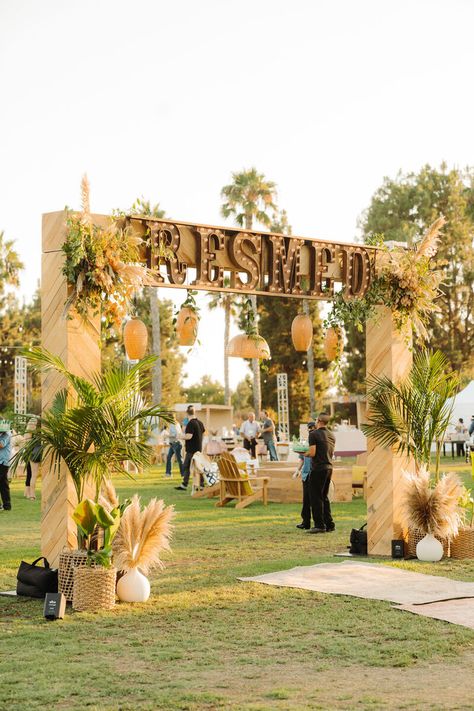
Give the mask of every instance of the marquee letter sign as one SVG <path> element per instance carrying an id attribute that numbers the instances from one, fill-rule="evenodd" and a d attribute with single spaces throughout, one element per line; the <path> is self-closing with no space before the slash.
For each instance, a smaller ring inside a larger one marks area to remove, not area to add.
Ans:
<path id="1" fill-rule="evenodd" d="M 363 297 L 374 274 L 376 249 L 370 247 L 261 232 L 175 222 L 147 217 L 133 217 L 126 218 L 138 232 L 147 236 L 147 265 L 155 273 L 157 284 L 170 287 L 185 287 L 209 291 L 244 292 L 259 295 L 274 295 L 314 299 L 330 299 L 336 291 L 343 290 L 346 298 Z"/>

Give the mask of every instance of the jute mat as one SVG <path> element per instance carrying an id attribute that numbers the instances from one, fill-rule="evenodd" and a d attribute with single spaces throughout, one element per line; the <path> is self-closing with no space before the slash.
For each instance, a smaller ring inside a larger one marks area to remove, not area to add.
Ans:
<path id="1" fill-rule="evenodd" d="M 341 594 L 363 598 L 390 601 L 403 605 L 419 605 L 432 602 L 462 598 L 474 598 L 474 583 L 467 583 L 446 578 L 408 571 L 385 565 L 346 560 L 340 563 L 327 563 L 290 569 L 248 578 L 238 578 L 242 581 L 263 583 L 271 585 L 298 588 L 326 593 Z"/>
<path id="2" fill-rule="evenodd" d="M 454 624 L 461 625 L 474 630 L 474 598 L 465 598 L 463 599 L 454 599 L 420 605 L 405 605 L 393 606 L 397 609 L 410 612 L 419 615 L 449 622 Z"/>

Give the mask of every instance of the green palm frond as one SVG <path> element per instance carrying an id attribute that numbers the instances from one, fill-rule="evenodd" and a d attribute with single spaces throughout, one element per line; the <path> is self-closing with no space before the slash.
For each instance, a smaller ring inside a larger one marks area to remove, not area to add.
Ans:
<path id="1" fill-rule="evenodd" d="M 459 386 L 458 374 L 452 372 L 445 356 L 438 351 L 421 350 L 415 354 L 410 374 L 399 383 L 395 383 L 388 378 L 371 376 L 367 379 L 369 416 L 366 424 L 362 425 L 362 430 L 368 437 L 372 437 L 381 447 L 392 447 L 399 453 L 413 458 L 418 470 L 423 465 L 429 466 L 433 441 L 437 443 L 438 451 L 452 416 L 453 398 Z M 437 456 L 436 475 L 439 469 L 439 456 Z"/>

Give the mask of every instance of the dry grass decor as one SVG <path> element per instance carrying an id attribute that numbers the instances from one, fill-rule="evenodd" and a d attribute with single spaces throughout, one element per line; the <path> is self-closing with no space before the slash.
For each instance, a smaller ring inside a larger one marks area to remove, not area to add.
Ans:
<path id="1" fill-rule="evenodd" d="M 164 567 L 160 556 L 163 551 L 170 551 L 171 521 L 174 515 L 174 507 L 165 505 L 163 500 L 152 499 L 145 508 L 141 509 L 139 496 L 135 495 L 132 499 L 131 503 L 124 511 L 118 531 L 113 543 L 113 552 L 115 564 L 119 570 L 125 571 L 125 575 L 119 579 L 117 587 L 117 594 L 122 601 L 131 602 L 143 602 L 148 599 L 150 592 L 150 585 L 146 576 L 153 567 Z"/>
<path id="2" fill-rule="evenodd" d="M 426 534 L 431 534 L 441 538 L 452 538 L 457 535 L 462 519 L 459 501 L 464 489 L 459 478 L 455 473 L 444 474 L 433 487 L 430 481 L 430 473 L 426 468 L 422 468 L 416 475 L 404 471 L 405 487 L 405 494 L 402 500 L 402 514 L 404 522 L 407 528 L 419 529 Z"/>
<path id="3" fill-rule="evenodd" d="M 105 226 L 95 224 L 90 213 L 89 183 L 85 175 L 81 184 L 81 195 L 82 211 L 78 213 L 67 211 L 67 236 L 62 248 L 65 255 L 63 271 L 71 290 L 70 295 L 65 306 L 66 313 L 72 306 L 79 315 L 86 319 L 91 314 L 96 315 L 100 310 L 110 323 L 120 324 L 128 312 L 133 293 L 145 285 L 151 285 L 156 283 L 150 271 L 141 263 L 141 254 L 146 242 L 120 219 L 110 218 L 109 224 Z"/>
<path id="4" fill-rule="evenodd" d="M 442 559 L 443 553 L 447 553 L 448 542 L 456 536 L 462 523 L 462 518 L 459 502 L 463 488 L 458 476 L 453 473 L 443 475 L 432 487 L 428 468 L 423 467 L 415 474 L 404 472 L 404 483 L 405 489 L 400 512 L 402 522 L 408 530 L 408 546 L 410 550 L 410 542 L 418 541 L 416 545 L 416 555 L 421 560 L 433 562 Z"/>

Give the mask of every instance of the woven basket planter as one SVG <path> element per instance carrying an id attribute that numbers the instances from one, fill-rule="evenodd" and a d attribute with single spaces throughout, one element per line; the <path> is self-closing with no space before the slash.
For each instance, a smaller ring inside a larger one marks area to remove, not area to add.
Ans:
<path id="1" fill-rule="evenodd" d="M 451 558 L 461 559 L 470 558 L 474 559 L 474 527 L 459 529 L 458 535 L 451 541 Z"/>
<path id="2" fill-rule="evenodd" d="M 117 572 L 115 568 L 105 568 L 101 566 L 74 567 L 74 588 L 72 605 L 74 610 L 92 612 L 111 609 L 115 606 L 116 586 L 116 574 Z"/>
<path id="3" fill-rule="evenodd" d="M 67 602 L 72 602 L 73 598 L 73 590 L 74 580 L 73 576 L 74 568 L 77 567 L 85 566 L 87 562 L 87 554 L 85 550 L 73 550 L 65 549 L 61 552 L 59 560 L 58 583 L 58 591 L 64 594 Z"/>
<path id="4" fill-rule="evenodd" d="M 416 544 L 423 539 L 426 534 L 419 529 L 415 529 L 409 528 L 405 535 L 405 543 L 406 541 L 405 554 L 408 557 L 416 557 Z M 443 558 L 450 557 L 450 543 L 448 539 L 445 539 L 435 536 L 439 540 L 443 546 Z"/>

